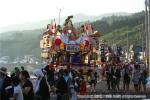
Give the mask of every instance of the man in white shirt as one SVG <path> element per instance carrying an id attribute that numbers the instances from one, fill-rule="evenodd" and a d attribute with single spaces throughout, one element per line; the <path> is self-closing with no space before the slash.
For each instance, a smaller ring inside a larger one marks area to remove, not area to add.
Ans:
<path id="1" fill-rule="evenodd" d="M 24 100 L 23 97 L 23 95 L 21 87 L 19 83 L 20 83 L 19 78 L 15 76 L 15 77 L 12 78 L 12 82 L 14 87 L 14 96 L 15 100 Z M 13 100 L 13 99 L 12 98 L 12 100 Z"/>
<path id="2" fill-rule="evenodd" d="M 17 100 L 23 100 L 23 95 L 22 90 L 20 86 L 21 85 L 18 85 L 14 87 L 14 96 L 16 99 Z"/>

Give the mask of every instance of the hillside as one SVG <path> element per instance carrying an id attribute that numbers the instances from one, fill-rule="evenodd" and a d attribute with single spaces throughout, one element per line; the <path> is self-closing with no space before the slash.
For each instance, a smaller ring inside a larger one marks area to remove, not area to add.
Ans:
<path id="1" fill-rule="evenodd" d="M 9 56 L 14 59 L 16 57 L 26 55 L 33 55 L 37 57 L 41 56 L 40 55 L 39 41 L 41 37 L 41 32 L 42 34 L 43 30 L 32 30 L 28 31 L 22 31 L 14 32 L 10 32 L 3 34 L 4 36 L 1 35 L 0 38 L 0 56 Z"/>
<path id="2" fill-rule="evenodd" d="M 34 22 L 30 22 L 19 24 L 14 25 L 10 25 L 5 27 L 0 28 L 0 33 L 2 33 L 10 31 L 19 31 L 28 30 L 32 30 L 44 28 L 46 27 L 44 26 L 50 23 L 52 19 L 46 19 L 44 20 Z M 87 21 L 94 22 L 92 21 L 100 20 L 104 17 L 112 16 L 113 15 L 117 16 L 124 15 L 131 15 L 130 13 L 120 12 L 116 13 L 108 13 L 97 16 L 90 16 L 82 14 L 78 14 L 74 15 L 73 22 L 76 23 Z M 66 18 L 66 17 L 59 19 L 61 20 L 60 24 L 63 24 Z M 55 18 L 56 22 L 58 22 L 58 18 Z"/>
<path id="3" fill-rule="evenodd" d="M 144 12 L 138 12 L 140 13 L 136 13 L 132 15 L 126 16 L 114 16 L 103 18 L 103 19 L 92 23 L 95 29 L 97 29 L 97 30 L 102 32 L 103 34 L 104 35 L 100 38 L 110 44 L 120 44 L 121 46 L 125 46 L 127 42 L 127 34 L 128 32 L 129 41 L 129 45 L 133 44 L 134 45 L 141 45 L 142 37 L 142 35 L 144 35 L 143 29 L 144 27 L 144 21 L 145 15 L 144 17 Z"/>
<path id="4" fill-rule="evenodd" d="M 128 27 L 132 28 L 140 24 L 143 24 L 144 23 L 144 19 L 145 15 L 144 17 L 144 12 L 138 12 L 140 13 L 131 14 L 133 15 L 123 16 L 115 16 L 105 17 L 101 19 L 103 20 L 98 20 L 92 23 L 92 24 L 94 27 L 96 29 L 101 32 L 105 35 L 110 32 L 115 31 L 113 30 L 119 29 L 124 27 Z"/>
<path id="5" fill-rule="evenodd" d="M 127 42 L 127 35 L 128 33 L 129 45 L 133 45 L 131 44 L 136 45 L 142 45 L 141 43 L 142 39 L 141 35 L 145 33 L 141 33 L 139 29 L 140 29 L 142 25 L 136 25 L 138 26 L 130 27 L 125 27 L 118 29 L 115 30 L 109 33 L 106 33 L 108 34 L 102 36 L 101 39 L 107 43 L 111 45 L 114 44 L 118 44 L 122 46 L 126 46 Z"/>
<path id="6" fill-rule="evenodd" d="M 103 40 L 107 41 L 106 42 L 111 44 L 114 43 L 121 44 L 119 45 L 125 46 L 126 42 L 126 35 L 130 30 L 129 37 L 129 43 L 132 44 L 140 45 L 141 41 L 140 43 L 141 39 L 139 33 L 139 28 L 140 28 L 142 23 L 144 23 L 144 12 L 140 12 L 131 15 L 119 16 L 115 16 L 115 15 L 103 18 L 101 20 L 97 20 L 93 22 L 92 23 L 95 29 L 103 33 L 101 38 L 99 39 Z M 44 30 L 42 29 L 37 29 L 35 30 L 30 30 L 18 31 L 14 31 L 2 33 L 0 35 L 0 57 L 3 56 L 9 56 L 14 59 L 15 58 L 19 56 L 28 55 L 33 55 L 36 57 L 40 57 L 40 53 L 39 42 L 41 34 Z"/>

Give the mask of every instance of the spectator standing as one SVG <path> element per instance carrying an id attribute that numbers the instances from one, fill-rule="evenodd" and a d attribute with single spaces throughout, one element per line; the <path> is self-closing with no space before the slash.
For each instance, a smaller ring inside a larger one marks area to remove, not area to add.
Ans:
<path id="1" fill-rule="evenodd" d="M 123 87 L 124 91 L 128 91 L 129 89 L 130 82 L 131 76 L 131 71 L 128 64 L 126 64 L 123 69 Z"/>
<path id="2" fill-rule="evenodd" d="M 25 70 L 23 71 L 21 71 L 19 77 L 21 81 L 21 85 L 23 94 L 24 100 L 34 100 L 34 95 L 32 82 L 29 80 L 30 77 L 28 72 Z"/>
<path id="3" fill-rule="evenodd" d="M 135 65 L 132 79 L 134 86 L 135 92 L 138 92 L 139 90 L 139 82 L 141 77 L 140 68 L 139 70 L 139 65 Z"/>
<path id="4" fill-rule="evenodd" d="M 1 67 L 0 70 L 0 100 L 10 100 L 8 99 L 13 97 L 13 89 L 11 83 L 11 79 L 7 74 L 7 68 L 3 67 Z"/>
<path id="5" fill-rule="evenodd" d="M 37 98 L 35 99 L 40 100 L 47 100 L 51 97 L 50 96 L 48 85 L 45 78 L 43 73 L 41 69 L 36 69 L 34 73 L 34 74 L 37 78 L 35 82 L 34 89 L 35 95 Z"/>
<path id="6" fill-rule="evenodd" d="M 47 75 L 47 80 L 50 86 L 51 93 L 52 92 L 55 96 L 54 84 L 55 86 L 55 69 L 54 69 L 52 64 L 48 65 L 43 69 L 46 71 Z"/>
<path id="7" fill-rule="evenodd" d="M 107 85 L 107 89 L 110 90 L 111 88 L 110 83 L 111 85 L 111 67 L 109 63 L 107 66 L 106 64 L 106 71 L 105 69 L 106 77 Z"/>
<path id="8" fill-rule="evenodd" d="M 111 83 L 111 87 L 114 91 L 116 88 L 116 74 L 115 76 L 116 69 L 114 65 L 112 65 L 110 75 Z"/>
<path id="9" fill-rule="evenodd" d="M 19 78 L 16 76 L 14 77 L 12 77 L 12 82 L 14 89 L 14 100 L 24 100 L 23 97 L 22 88 L 21 90 L 20 82 Z"/>
<path id="10" fill-rule="evenodd" d="M 115 74 L 116 78 L 116 82 L 114 83 L 116 83 L 116 87 L 119 92 L 120 88 L 120 86 L 119 88 L 121 75 L 120 66 L 118 65 L 117 64 Z"/>
<path id="11" fill-rule="evenodd" d="M 59 73 L 59 78 L 56 85 L 56 90 L 57 88 L 56 92 L 57 96 L 57 100 L 69 100 L 69 92 L 67 83 L 63 75 L 63 73 L 61 69 Z"/>

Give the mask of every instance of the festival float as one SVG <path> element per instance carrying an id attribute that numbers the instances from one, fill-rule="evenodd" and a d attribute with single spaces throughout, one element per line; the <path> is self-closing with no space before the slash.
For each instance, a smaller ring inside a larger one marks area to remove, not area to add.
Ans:
<path id="1" fill-rule="evenodd" d="M 47 26 L 47 30 L 42 34 L 42 37 L 40 41 L 41 55 L 42 59 L 49 62 L 51 64 L 52 64 L 57 67 L 58 66 L 62 66 L 66 65 L 73 68 L 89 68 L 86 66 L 93 65 L 94 67 L 94 63 L 99 63 L 100 61 L 100 57 L 98 56 L 100 52 L 99 43 L 100 32 L 96 31 L 93 31 L 93 30 L 92 26 L 88 23 L 86 23 L 80 26 L 78 29 L 74 27 L 74 26 L 71 19 L 74 17 L 72 16 L 68 16 L 67 19 L 66 19 L 63 27 L 59 25 L 56 24 L 55 20 L 52 21 L 50 25 L 49 23 Z"/>

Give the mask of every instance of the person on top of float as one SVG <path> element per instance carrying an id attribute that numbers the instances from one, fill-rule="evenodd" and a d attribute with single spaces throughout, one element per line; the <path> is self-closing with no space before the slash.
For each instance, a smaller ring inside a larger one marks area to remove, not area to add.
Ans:
<path id="1" fill-rule="evenodd" d="M 63 33 L 67 35 L 68 35 L 69 39 L 73 40 L 76 39 L 76 30 L 72 23 L 71 18 L 73 18 L 73 16 L 68 16 L 68 17 L 65 21 L 64 28 L 63 29 Z"/>
<path id="2" fill-rule="evenodd" d="M 83 36 L 87 35 L 85 34 L 86 32 L 85 25 L 81 25 L 80 32 L 82 36 Z"/>
<path id="3" fill-rule="evenodd" d="M 59 25 L 57 25 L 56 32 L 57 35 L 61 35 L 62 31 L 62 27 Z"/>
<path id="4" fill-rule="evenodd" d="M 47 29 L 48 34 L 51 35 L 51 36 L 56 34 L 56 30 L 57 26 L 54 18 L 51 22 L 51 24 L 48 24 Z"/>
<path id="5" fill-rule="evenodd" d="M 86 32 L 86 35 L 91 35 L 93 32 L 93 28 L 90 24 L 86 23 L 82 26 L 83 28 L 85 34 Z"/>
<path id="6" fill-rule="evenodd" d="M 52 23 L 47 25 L 47 29 L 43 34 L 42 39 L 40 41 L 40 48 L 42 48 L 42 52 L 41 55 L 42 57 L 47 59 L 48 57 L 49 59 L 48 55 L 49 57 L 49 53 L 51 49 L 51 47 L 53 46 L 52 43 L 53 39 L 54 41 L 54 37 L 56 34 L 56 24 L 55 19 L 50 22 Z"/>
<path id="7" fill-rule="evenodd" d="M 43 37 L 47 35 L 52 35 L 56 33 L 56 26 L 57 28 L 56 24 L 55 19 L 51 21 L 51 24 L 48 24 L 47 27 L 46 31 L 43 33 Z"/>

